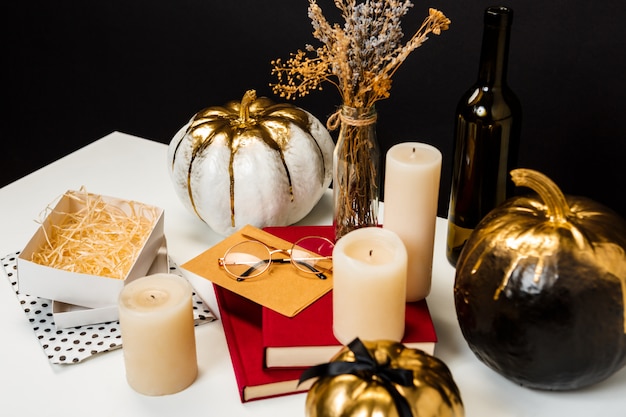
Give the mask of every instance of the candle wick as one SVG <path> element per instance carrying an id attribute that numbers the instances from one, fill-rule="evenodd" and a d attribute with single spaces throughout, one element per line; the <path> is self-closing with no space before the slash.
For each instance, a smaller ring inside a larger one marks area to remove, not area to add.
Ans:
<path id="1" fill-rule="evenodd" d="M 412 149 L 413 154 L 414 152 L 415 154 L 416 149 L 414 146 Z"/>
<path id="2" fill-rule="evenodd" d="M 372 256 L 373 252 L 374 251 L 370 249 L 369 254 L 370 258 Z"/>

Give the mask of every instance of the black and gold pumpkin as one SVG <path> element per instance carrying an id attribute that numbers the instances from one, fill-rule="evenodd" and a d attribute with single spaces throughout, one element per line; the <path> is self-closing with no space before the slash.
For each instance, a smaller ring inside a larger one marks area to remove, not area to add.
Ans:
<path id="1" fill-rule="evenodd" d="M 471 349 L 481 361 L 508 379 L 530 388 L 550 390 L 571 390 L 591 385 L 607 378 L 626 365 L 626 222 L 614 211 L 588 198 L 567 196 L 545 175 L 529 169 L 517 169 L 510 173 L 517 186 L 529 188 L 536 193 L 513 197 L 489 213 L 472 233 L 459 257 L 454 284 L 454 298 L 458 321 L 464 337 Z"/>

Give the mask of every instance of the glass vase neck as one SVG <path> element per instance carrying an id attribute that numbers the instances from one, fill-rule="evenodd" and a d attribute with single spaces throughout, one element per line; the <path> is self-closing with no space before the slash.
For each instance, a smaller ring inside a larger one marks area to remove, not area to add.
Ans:
<path id="1" fill-rule="evenodd" d="M 354 126 L 365 126 L 370 125 L 376 122 L 377 118 L 377 114 L 376 110 L 374 106 L 366 107 L 353 107 L 344 105 L 341 107 L 340 118 L 342 123 Z"/>

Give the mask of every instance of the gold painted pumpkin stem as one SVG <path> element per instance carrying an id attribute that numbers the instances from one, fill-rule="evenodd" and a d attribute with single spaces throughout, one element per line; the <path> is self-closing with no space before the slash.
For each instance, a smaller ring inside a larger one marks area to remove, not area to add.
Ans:
<path id="1" fill-rule="evenodd" d="M 516 186 L 521 187 L 528 187 L 537 193 L 546 206 L 546 213 L 551 222 L 560 223 L 566 222 L 571 213 L 570 208 L 564 195 L 560 189 L 550 178 L 535 170 L 521 168 L 515 169 L 510 172 L 512 179 Z"/>
<path id="2" fill-rule="evenodd" d="M 257 98 L 255 90 L 248 90 L 244 95 L 241 101 L 239 113 L 239 123 L 243 126 L 247 126 L 249 122 L 250 118 L 250 106 Z"/>

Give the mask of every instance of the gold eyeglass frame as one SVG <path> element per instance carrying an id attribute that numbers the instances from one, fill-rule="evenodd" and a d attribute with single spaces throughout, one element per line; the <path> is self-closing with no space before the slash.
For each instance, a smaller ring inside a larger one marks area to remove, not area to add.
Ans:
<path id="1" fill-rule="evenodd" d="M 243 235 L 247 240 L 239 242 L 230 247 L 225 253 L 223 257 L 218 258 L 218 264 L 226 273 L 234 278 L 239 282 L 258 277 L 268 271 L 272 263 L 289 263 L 298 270 L 307 274 L 314 275 L 323 280 L 328 278 L 325 274 L 332 271 L 332 262 L 329 268 L 319 269 L 312 265 L 306 262 L 307 260 L 320 261 L 328 260 L 332 261 L 332 255 L 328 256 L 320 255 L 311 250 L 299 245 L 304 241 L 314 239 L 318 239 L 330 245 L 334 249 L 334 243 L 327 238 L 320 236 L 306 236 L 299 239 L 294 243 L 290 249 L 283 249 L 275 247 L 250 236 Z M 267 258 L 256 260 L 254 264 L 244 262 L 230 263 L 234 265 L 250 264 L 250 268 L 242 274 L 233 273 L 227 266 L 226 259 L 233 249 L 245 244 L 256 244 L 264 248 L 267 252 Z M 316 256 L 311 256 L 294 258 L 295 249 L 301 252 L 305 252 Z M 274 255 L 280 253 L 289 256 L 284 258 L 274 258 Z M 263 268 L 258 268 L 260 264 Z"/>

